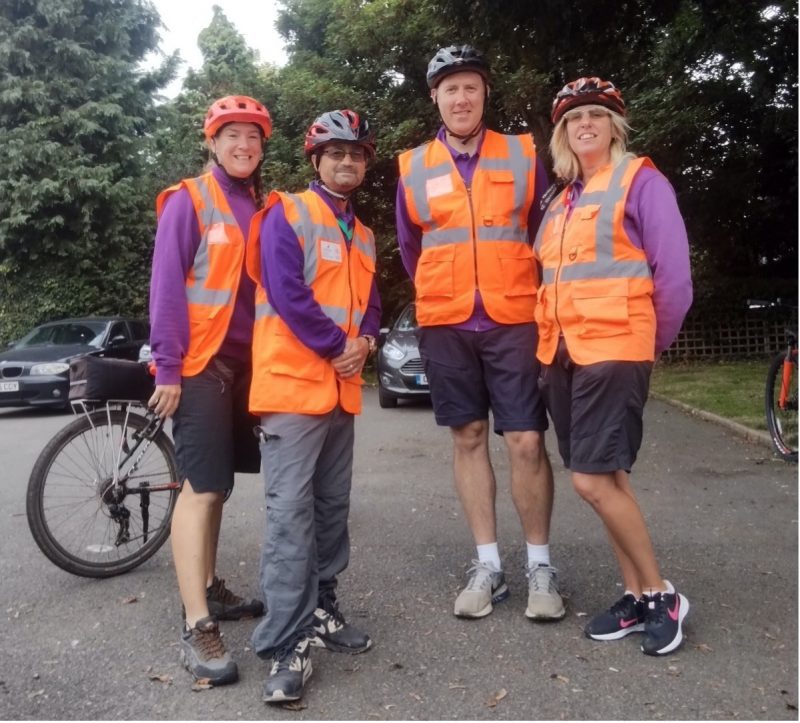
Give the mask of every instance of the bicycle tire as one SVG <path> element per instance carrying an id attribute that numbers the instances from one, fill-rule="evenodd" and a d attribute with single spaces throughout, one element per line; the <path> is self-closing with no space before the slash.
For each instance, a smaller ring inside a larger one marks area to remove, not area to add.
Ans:
<path id="1" fill-rule="evenodd" d="M 124 429 L 126 442 L 149 422 L 137 413 L 102 409 L 82 415 L 58 432 L 47 444 L 37 459 L 29 479 L 26 502 L 27 519 L 34 539 L 45 556 L 63 570 L 81 577 L 106 578 L 127 572 L 150 559 L 169 537 L 171 519 L 179 490 L 176 486 L 143 494 L 149 486 L 175 484 L 178 478 L 174 447 L 165 433 L 159 432 L 149 445 L 136 451 L 130 458 L 120 464 L 118 451 L 122 446 Z M 129 539 L 120 540 L 120 522 L 111 512 L 113 503 L 117 512 L 127 508 L 125 523 Z M 123 495 L 109 505 L 109 495 L 115 470 L 125 481 L 125 485 L 113 485 L 113 491 Z M 142 504 L 147 499 L 148 530 L 145 534 Z M 137 504 L 124 505 L 134 497 Z"/>
<path id="2" fill-rule="evenodd" d="M 783 366 L 788 352 L 784 351 L 776 355 L 772 360 L 768 371 L 765 392 L 765 408 L 768 428 L 775 450 L 785 461 L 798 462 L 798 381 L 796 357 L 793 361 L 793 372 L 791 382 L 791 387 L 788 391 L 788 401 L 786 409 L 780 409 L 779 399 L 783 377 Z"/>

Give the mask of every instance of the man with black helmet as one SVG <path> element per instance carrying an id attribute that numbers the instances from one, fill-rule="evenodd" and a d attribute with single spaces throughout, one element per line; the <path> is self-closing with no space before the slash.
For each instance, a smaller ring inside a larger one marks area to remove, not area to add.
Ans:
<path id="1" fill-rule="evenodd" d="M 484 126 L 485 105 L 489 94 L 489 68 L 483 56 L 469 45 L 440 48 L 428 65 L 427 82 L 443 123 L 434 140 L 401 155 L 396 214 L 399 245 L 403 262 L 416 287 L 416 314 L 421 327 L 420 349 L 429 382 L 437 424 L 450 427 L 454 442 L 454 481 L 477 548 L 467 585 L 455 601 L 454 614 L 460 617 L 481 618 L 492 612 L 493 604 L 509 597 L 497 542 L 495 505 L 496 485 L 488 448 L 489 410 L 493 413 L 495 433 L 503 434 L 510 458 L 511 492 L 527 542 L 528 619 L 557 621 L 566 614 L 549 556 L 549 529 L 553 500 L 553 477 L 543 440 L 548 418 L 537 385 L 539 366 L 535 356 L 537 334 L 534 318 L 538 280 L 531 247 L 541 218 L 539 200 L 547 185 L 546 171 L 538 160 L 531 135 L 501 135 Z"/>
<path id="2" fill-rule="evenodd" d="M 261 450 L 266 491 L 267 519 L 260 578 L 268 613 L 252 634 L 255 653 L 272 663 L 262 696 L 266 703 L 300 699 L 311 672 L 309 645 L 352 654 L 368 650 L 372 639 L 345 621 L 336 600 L 337 577 L 349 564 L 348 520 L 353 459 L 354 415 L 361 412 L 361 369 L 374 347 L 380 321 L 380 303 L 374 278 L 376 252 L 373 233 L 356 218 L 350 198 L 363 181 L 367 164 L 375 156 L 375 138 L 367 122 L 351 110 L 337 110 L 322 114 L 308 129 L 304 149 L 318 176 L 309 189 L 297 194 L 271 192 L 264 210 L 253 221 L 247 252 L 247 271 L 257 284 L 250 411 L 261 416 Z"/>

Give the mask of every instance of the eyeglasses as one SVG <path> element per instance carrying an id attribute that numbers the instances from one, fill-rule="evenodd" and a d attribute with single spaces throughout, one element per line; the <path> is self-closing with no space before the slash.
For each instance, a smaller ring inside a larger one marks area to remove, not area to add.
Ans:
<path id="1" fill-rule="evenodd" d="M 567 111 L 564 115 L 565 122 L 571 122 L 581 120 L 585 117 L 584 110 L 589 119 L 596 120 L 610 116 L 610 112 L 602 107 L 593 106 L 587 109 L 581 108 L 574 109 Z"/>
<path id="2" fill-rule="evenodd" d="M 323 154 L 337 162 L 344 160 L 345 156 L 349 156 L 353 162 L 358 163 L 366 162 L 366 151 L 362 148 L 354 148 L 346 150 L 337 148 L 328 148 L 323 150 Z"/>

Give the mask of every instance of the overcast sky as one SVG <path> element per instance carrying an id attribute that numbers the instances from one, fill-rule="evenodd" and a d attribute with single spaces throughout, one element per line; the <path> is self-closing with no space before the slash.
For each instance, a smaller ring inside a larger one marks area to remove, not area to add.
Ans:
<path id="1" fill-rule="evenodd" d="M 243 36 L 248 46 L 257 51 L 261 61 L 283 65 L 286 59 L 281 39 L 274 26 L 277 15 L 277 3 L 267 0 L 172 0 L 153 0 L 165 27 L 160 30 L 162 50 L 166 55 L 177 49 L 185 63 L 181 68 L 181 79 L 187 67 L 200 68 L 203 59 L 197 46 L 197 35 L 209 25 L 213 15 L 212 6 L 219 5 L 227 17 Z M 166 96 L 173 97 L 180 91 L 181 81 L 180 77 L 163 91 Z"/>

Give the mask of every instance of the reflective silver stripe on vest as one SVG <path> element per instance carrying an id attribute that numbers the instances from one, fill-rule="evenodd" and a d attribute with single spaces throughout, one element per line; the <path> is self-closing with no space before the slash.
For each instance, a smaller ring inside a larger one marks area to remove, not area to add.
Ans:
<path id="1" fill-rule="evenodd" d="M 445 162 L 429 168 L 425 165 L 425 153 L 430 144 L 426 144 L 412 150 L 409 165 L 409 177 L 404 183 L 411 192 L 422 225 L 432 225 L 433 219 L 427 196 L 427 181 L 431 179 L 445 175 L 449 175 L 454 171 L 452 162 Z"/>
<path id="2" fill-rule="evenodd" d="M 366 241 L 362 241 L 358 233 L 354 232 L 351 244 L 361 253 L 372 260 L 374 264 L 376 260 L 376 252 L 374 235 L 372 231 L 362 225 L 367 237 Z"/>
<path id="3" fill-rule="evenodd" d="M 364 316 L 364 314 L 361 310 L 357 308 L 353 310 L 352 319 L 352 324 L 355 328 L 359 329 Z"/>
<path id="4" fill-rule="evenodd" d="M 232 214 L 225 213 L 214 204 L 208 183 L 203 177 L 193 179 L 205 206 L 197 211 L 202 230 L 200 242 L 193 261 L 194 285 L 186 287 L 186 298 L 189 303 L 216 306 L 225 306 L 232 302 L 233 295 L 230 289 L 210 289 L 205 287 L 209 274 L 210 265 L 208 247 L 208 233 L 211 226 L 220 223 L 239 226 Z"/>
<path id="5" fill-rule="evenodd" d="M 600 208 L 595 225 L 595 261 L 562 266 L 559 279 L 566 282 L 576 280 L 622 278 L 650 278 L 652 274 L 647 260 L 615 260 L 613 256 L 613 217 L 616 204 L 625 198 L 625 190 L 621 182 L 630 164 L 634 159 L 628 158 L 621 161 L 613 171 L 607 190 L 581 194 L 573 211 L 585 207 L 599 204 Z M 555 281 L 556 268 L 546 268 L 543 272 L 543 283 L 551 284 Z M 549 212 L 540 226 L 542 230 L 550 217 Z M 563 204 L 561 213 L 567 213 Z M 537 245 L 541 236 L 537 234 Z"/>
<path id="6" fill-rule="evenodd" d="M 277 316 L 277 312 L 268 301 L 256 303 L 255 308 L 255 319 L 258 320 L 265 317 L 272 317 Z"/>

